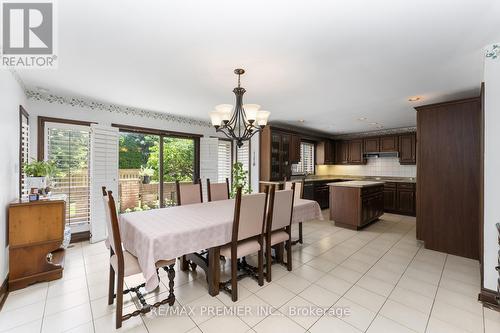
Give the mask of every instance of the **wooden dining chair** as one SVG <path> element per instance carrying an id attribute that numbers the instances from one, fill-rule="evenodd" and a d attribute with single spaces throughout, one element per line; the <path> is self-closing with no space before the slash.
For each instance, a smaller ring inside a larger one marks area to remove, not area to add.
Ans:
<path id="1" fill-rule="evenodd" d="M 202 186 L 200 178 L 195 183 L 191 184 L 187 183 L 181 183 L 176 179 L 177 201 L 177 206 L 199 203 L 203 202 Z"/>
<path id="2" fill-rule="evenodd" d="M 122 322 L 132 317 L 150 312 L 152 307 L 158 307 L 167 303 L 171 306 L 175 303 L 174 287 L 175 269 L 174 271 L 175 259 L 165 260 L 161 260 L 156 263 L 157 269 L 162 268 L 166 271 L 169 281 L 169 294 L 167 298 L 163 300 L 150 305 L 145 300 L 140 290 L 146 283 L 142 283 L 141 285 L 124 290 L 124 277 L 142 273 L 137 258 L 129 252 L 123 249 L 121 239 L 115 202 L 111 191 L 106 191 L 106 187 L 102 187 L 103 197 L 107 226 L 110 251 L 110 267 L 109 280 L 108 303 L 110 305 L 114 303 L 114 297 L 117 301 L 116 312 L 116 329 L 122 327 Z M 142 306 L 140 310 L 136 310 L 123 316 L 123 295 L 134 291 Z M 115 292 L 115 273 L 117 276 L 116 294 Z"/>
<path id="3" fill-rule="evenodd" d="M 272 277 L 271 269 L 272 261 L 272 247 L 278 245 L 279 256 L 277 255 L 278 261 L 283 264 L 283 257 L 281 249 L 283 249 L 283 244 L 285 244 L 287 259 L 286 265 L 288 271 L 292 271 L 292 254 L 291 247 L 292 243 L 291 234 L 291 228 L 295 190 L 295 183 L 292 183 L 291 189 L 276 191 L 275 189 L 275 185 L 272 185 L 269 196 L 269 207 L 267 217 L 265 237 L 266 265 L 266 280 L 271 283 Z"/>
<path id="4" fill-rule="evenodd" d="M 207 178 L 207 183 L 208 201 L 228 200 L 230 197 L 230 193 L 229 180 L 230 179 L 226 178 L 225 183 L 212 183 L 211 184 L 210 179 Z"/>
<path id="5" fill-rule="evenodd" d="M 231 242 L 227 244 L 220 249 L 220 254 L 227 258 L 231 258 L 231 279 L 221 283 L 222 289 L 231 294 L 232 301 L 236 302 L 238 298 L 238 293 L 237 284 L 238 280 L 247 275 L 256 276 L 246 271 L 245 273 L 238 276 L 238 259 L 254 253 L 258 253 L 257 281 L 260 286 L 264 284 L 263 263 L 263 252 L 264 248 L 263 231 L 267 202 L 268 192 L 246 195 L 243 196 L 241 186 L 237 191 L 235 203 Z"/>
<path id="6" fill-rule="evenodd" d="M 284 189 L 290 189 L 292 188 L 292 184 L 295 184 L 294 200 L 298 198 L 302 199 L 303 197 L 304 188 L 305 180 L 303 179 L 299 181 L 286 181 L 286 177 L 285 180 L 285 184 Z M 302 222 L 299 222 L 298 225 L 299 231 L 299 235 L 298 240 L 294 241 L 303 244 L 303 227 Z"/>

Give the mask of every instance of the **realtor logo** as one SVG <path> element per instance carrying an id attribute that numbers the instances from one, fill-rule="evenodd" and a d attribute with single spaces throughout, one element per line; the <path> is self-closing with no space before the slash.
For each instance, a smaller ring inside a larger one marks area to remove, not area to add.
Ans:
<path id="1" fill-rule="evenodd" d="M 37 68 L 54 68 L 57 57 L 54 54 L 54 7 L 52 1 L 26 3 L 22 2 L 2 2 L 2 66 L 8 67 Z"/>

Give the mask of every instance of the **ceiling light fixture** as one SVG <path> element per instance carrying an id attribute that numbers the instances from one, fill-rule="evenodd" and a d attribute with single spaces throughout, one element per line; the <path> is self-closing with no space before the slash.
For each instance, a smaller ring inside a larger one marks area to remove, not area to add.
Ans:
<path id="1" fill-rule="evenodd" d="M 237 141 L 237 146 L 240 147 L 243 145 L 243 141 L 247 141 L 256 133 L 261 131 L 267 124 L 268 119 L 270 115 L 269 111 L 260 110 L 260 105 L 254 104 L 247 104 L 243 105 L 243 95 L 246 91 L 240 84 L 240 76 L 245 73 L 245 69 L 235 69 L 234 72 L 238 77 L 238 86 L 232 90 L 236 97 L 236 105 L 233 111 L 233 106 L 229 104 L 221 104 L 216 106 L 214 111 L 210 112 L 211 121 L 217 132 L 221 132 L 229 138 Z"/>
<path id="2" fill-rule="evenodd" d="M 421 97 L 417 96 L 413 96 L 415 97 L 411 97 L 407 100 L 411 102 L 417 101 L 421 99 Z"/>

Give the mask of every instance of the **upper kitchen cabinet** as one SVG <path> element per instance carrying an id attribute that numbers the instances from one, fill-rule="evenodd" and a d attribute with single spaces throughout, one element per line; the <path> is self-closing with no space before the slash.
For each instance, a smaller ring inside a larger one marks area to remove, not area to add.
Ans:
<path id="1" fill-rule="evenodd" d="M 373 137 L 371 138 L 365 138 L 364 141 L 364 152 L 367 153 L 379 152 L 380 150 L 380 138 L 378 137 Z"/>
<path id="2" fill-rule="evenodd" d="M 399 160 L 400 164 L 416 164 L 416 137 L 415 133 L 408 133 L 410 134 L 399 135 Z"/>
<path id="3" fill-rule="evenodd" d="M 335 144 L 335 164 L 348 164 L 349 162 L 349 146 L 348 141 L 336 141 Z"/>
<path id="4" fill-rule="evenodd" d="M 364 152 L 363 147 L 363 139 L 357 139 L 355 140 L 350 140 L 348 143 L 348 160 L 349 164 L 365 164 L 366 160 L 363 156 Z"/>
<path id="5" fill-rule="evenodd" d="M 316 146 L 316 164 L 322 165 L 323 164 L 334 164 L 335 162 L 335 151 L 334 142 L 330 140 L 323 140 L 325 141 L 320 141 Z"/>
<path id="6" fill-rule="evenodd" d="M 384 136 L 380 137 L 380 152 L 397 152 L 398 150 L 398 136 L 394 135 L 389 135 L 391 136 Z"/>
<path id="7" fill-rule="evenodd" d="M 301 152 L 300 154 L 301 146 L 301 139 L 299 135 L 293 134 L 291 135 L 290 148 L 290 162 L 292 163 L 296 163 L 300 162 L 301 158 Z"/>

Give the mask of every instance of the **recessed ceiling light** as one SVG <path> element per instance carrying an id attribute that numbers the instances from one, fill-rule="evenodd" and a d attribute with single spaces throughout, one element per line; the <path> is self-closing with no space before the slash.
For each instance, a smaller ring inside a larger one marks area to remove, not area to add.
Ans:
<path id="1" fill-rule="evenodd" d="M 412 97 L 411 97 L 407 100 L 411 102 L 417 101 L 421 99 L 422 98 L 418 96 L 414 96 Z"/>
<path id="2" fill-rule="evenodd" d="M 365 117 L 361 117 L 357 119 L 360 121 L 365 121 L 368 119 Z"/>

